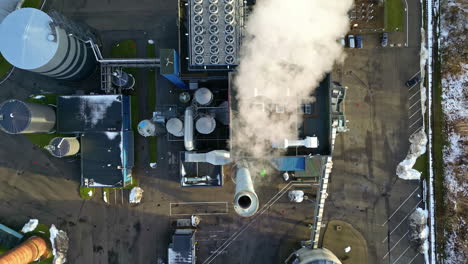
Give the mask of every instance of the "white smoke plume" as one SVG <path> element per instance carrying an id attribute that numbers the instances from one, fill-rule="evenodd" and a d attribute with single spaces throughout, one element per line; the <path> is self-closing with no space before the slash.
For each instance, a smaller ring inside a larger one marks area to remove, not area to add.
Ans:
<path id="1" fill-rule="evenodd" d="M 238 105 L 238 115 L 232 122 L 236 128 L 231 138 L 232 148 L 237 155 L 248 156 L 261 159 L 272 154 L 271 144 L 286 139 L 298 139 L 298 127 L 301 123 L 300 115 L 294 114 L 299 108 L 301 103 L 314 100 L 310 95 L 313 90 L 331 69 L 336 62 L 341 63 L 344 59 L 343 47 L 337 41 L 340 37 L 344 36 L 349 29 L 348 10 L 352 7 L 353 0 L 258 0 L 246 24 L 246 36 L 242 44 L 241 59 L 234 82 L 236 89 Z M 256 103 L 261 101 L 266 102 L 271 111 L 264 111 L 264 108 Z M 278 114 L 281 110 L 284 109 L 284 114 Z"/>

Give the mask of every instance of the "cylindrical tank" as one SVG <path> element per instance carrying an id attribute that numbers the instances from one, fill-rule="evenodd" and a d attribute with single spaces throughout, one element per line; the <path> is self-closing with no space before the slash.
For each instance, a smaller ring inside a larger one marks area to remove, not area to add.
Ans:
<path id="1" fill-rule="evenodd" d="M 48 254 L 48 250 L 46 241 L 42 238 L 33 236 L 18 246 L 8 251 L 0 256 L 0 264 L 27 264 L 32 262 L 40 258 L 45 258 Z"/>
<path id="2" fill-rule="evenodd" d="M 203 87 L 198 89 L 197 89 L 194 94 L 194 98 L 197 103 L 203 106 L 209 105 L 213 100 L 213 95 L 211 91 L 208 89 Z"/>
<path id="3" fill-rule="evenodd" d="M 55 128 L 56 116 L 54 109 L 50 106 L 41 104 L 25 102 L 13 99 L 3 102 L 0 106 L 0 128 L 5 132 L 11 134 L 37 133 L 42 132 L 50 132 Z"/>
<path id="4" fill-rule="evenodd" d="M 249 170 L 247 168 L 243 168 L 239 167 L 236 172 L 236 191 L 234 201 L 234 209 L 240 216 L 247 217 L 253 216 L 257 211 L 259 207 L 259 203 L 257 194 L 256 194 L 254 189 L 253 184 Z"/>
<path id="5" fill-rule="evenodd" d="M 127 73 L 121 70 L 117 70 L 112 73 L 111 81 L 112 80 L 113 85 L 119 88 L 124 89 L 132 89 L 135 83 L 135 79 L 134 79 L 133 75 Z"/>
<path id="6" fill-rule="evenodd" d="M 197 119 L 195 126 L 197 131 L 202 134 L 208 134 L 212 133 L 215 129 L 216 127 L 216 123 L 215 119 L 212 116 L 206 115 L 203 116 Z"/>
<path id="7" fill-rule="evenodd" d="M 186 150 L 190 151 L 194 149 L 195 148 L 194 143 L 193 136 L 194 132 L 193 121 L 193 108 L 191 107 L 187 107 L 184 114 L 184 146 Z"/>
<path id="8" fill-rule="evenodd" d="M 184 134 L 184 126 L 182 121 L 178 118 L 172 118 L 168 120 L 166 124 L 166 128 L 168 132 L 169 133 L 177 137 L 182 137 Z"/>
<path id="9" fill-rule="evenodd" d="M 58 79 L 75 80 L 83 79 L 89 76 L 94 70 L 96 65 L 96 61 L 91 49 L 86 44 L 75 37 L 70 35 L 56 23 L 53 20 L 50 16 L 40 10 L 32 8 L 21 8 L 11 13 L 5 18 L 0 26 L 0 35 L 9 41 L 0 41 L 0 51 L 5 59 L 11 64 L 18 68 L 35 72 Z"/>
<path id="10" fill-rule="evenodd" d="M 4 18 L 10 13 L 14 11 L 18 4 L 19 0 L 1 0 L 0 3 L 0 24 Z"/>
<path id="11" fill-rule="evenodd" d="M 341 261 L 329 250 L 325 248 L 312 249 L 307 247 L 304 247 L 295 252 L 295 254 L 297 258 L 295 263 L 300 264 L 309 264 L 322 263 L 337 264 L 341 264 Z"/>
<path id="12" fill-rule="evenodd" d="M 50 141 L 49 145 L 45 146 L 45 147 L 51 154 L 52 155 L 59 158 L 76 155 L 79 152 L 80 148 L 80 144 L 77 138 L 73 137 L 55 137 Z"/>
<path id="13" fill-rule="evenodd" d="M 151 136 L 155 136 L 156 134 L 156 127 L 154 123 L 149 120 L 142 120 L 138 125 L 137 129 L 138 129 L 139 134 L 145 137 Z"/>

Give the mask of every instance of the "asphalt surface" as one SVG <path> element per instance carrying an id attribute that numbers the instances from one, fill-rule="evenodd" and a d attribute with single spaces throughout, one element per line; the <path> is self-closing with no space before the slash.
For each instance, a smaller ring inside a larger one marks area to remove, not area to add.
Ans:
<path id="1" fill-rule="evenodd" d="M 409 47 L 395 45 L 381 48 L 378 35 L 363 35 L 364 49 L 347 50 L 348 57 L 343 65 L 336 67 L 334 74 L 335 80 L 349 87 L 346 102 L 346 112 L 350 131 L 337 137 L 334 156 L 334 164 L 326 207 L 326 220 L 340 219 L 351 224 L 366 238 L 368 249 L 368 263 L 423 263 L 423 257 L 409 246 L 408 233 L 408 215 L 421 203 L 422 193 L 419 181 L 405 181 L 398 178 L 395 173 L 397 165 L 405 157 L 409 147 L 408 137 L 414 132 L 413 117 L 414 111 L 409 108 L 413 102 L 410 97 L 416 93 L 408 89 L 404 83 L 419 70 L 420 16 L 419 2 L 411 1 L 409 8 Z M 400 33 L 389 34 L 389 43 L 402 43 L 405 37 Z"/>
<path id="2" fill-rule="evenodd" d="M 202 216 L 202 224 L 199 231 L 198 263 L 276 263 L 285 259 L 293 250 L 299 248 L 299 241 L 308 239 L 314 211 L 313 202 L 295 205 L 288 202 L 284 188 L 304 188 L 309 197 L 314 197 L 314 185 L 286 185 L 279 176 L 270 175 L 268 180 L 263 179 L 257 187 L 261 205 L 260 214 L 253 219 L 240 219 L 232 210 L 234 183 L 227 177 L 222 188 L 208 188 L 182 189 L 179 185 L 177 159 L 181 144 L 168 143 L 163 137 L 158 139 L 158 169 L 148 167 L 148 154 L 144 139 L 138 138 L 136 143 L 139 157 L 135 174 L 145 192 L 142 205 L 129 205 L 126 192 L 111 192 L 109 204 L 105 204 L 99 191 L 89 202 L 80 199 L 78 191 L 80 178 L 79 161 L 75 159 L 56 159 L 31 144 L 25 136 L 2 135 L 0 139 L 0 222 L 18 229 L 30 218 L 36 218 L 45 224 L 54 224 L 68 233 L 70 240 L 69 263 L 153 263 L 167 258 L 167 246 L 174 230 L 173 221 L 184 216 L 170 214 L 173 204 L 189 202 L 220 202 L 222 206 L 228 205 L 227 214 Z M 363 235 L 369 246 L 369 263 L 393 263 L 407 246 L 397 242 L 407 230 L 398 224 L 417 201 L 417 193 L 408 200 L 408 206 L 398 207 L 419 184 L 397 179 L 394 172 L 397 164 L 405 155 L 408 148 L 408 89 L 403 86 L 406 79 L 414 74 L 419 65 L 419 34 L 413 33 L 408 48 L 379 48 L 378 36 L 365 37 L 365 49 L 350 51 L 345 64 L 336 68 L 333 79 L 349 86 L 346 109 L 351 131 L 338 137 L 335 148 L 334 169 L 326 209 L 326 219 L 342 219 L 352 223 Z M 54 9 L 73 19 L 85 22 L 99 31 L 104 45 L 104 54 L 108 54 L 111 43 L 131 38 L 137 42 L 138 55 L 142 56 L 148 39 L 154 39 L 157 48 L 177 48 L 177 0 L 142 0 L 129 2 L 125 0 L 101 1 L 82 1 L 48 0 L 45 9 Z M 77 83 L 63 82 L 16 69 L 10 79 L 0 86 L 0 100 L 13 98 L 24 99 L 31 94 L 44 92 L 72 94 L 78 90 L 95 91 L 99 89 L 98 72 L 86 81 Z M 164 78 L 158 77 L 157 104 L 175 102 L 176 89 Z M 140 119 L 148 118 L 149 111 L 146 106 L 147 80 L 138 82 Z M 407 251 L 398 263 L 408 263 L 413 252 Z M 397 245 L 386 260 L 381 259 L 395 243 Z M 414 28 L 419 28 L 418 17 L 414 16 Z M 382 242 L 394 228 L 388 242 Z M 397 213 L 384 224 L 397 208 Z M 147 74 L 138 72 L 146 79 Z"/>

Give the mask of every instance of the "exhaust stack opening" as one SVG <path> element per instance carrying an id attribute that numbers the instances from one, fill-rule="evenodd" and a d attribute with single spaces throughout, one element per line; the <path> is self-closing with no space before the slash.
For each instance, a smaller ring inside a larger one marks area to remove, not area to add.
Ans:
<path id="1" fill-rule="evenodd" d="M 239 205 L 242 209 L 246 209 L 250 207 L 252 203 L 252 201 L 249 196 L 245 195 L 243 196 L 242 196 L 238 199 L 238 203 Z"/>

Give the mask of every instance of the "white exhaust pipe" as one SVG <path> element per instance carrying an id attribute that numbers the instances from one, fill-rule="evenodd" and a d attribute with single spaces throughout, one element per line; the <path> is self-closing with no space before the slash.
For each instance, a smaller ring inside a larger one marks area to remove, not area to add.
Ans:
<path id="1" fill-rule="evenodd" d="M 278 148 L 285 149 L 289 147 L 303 147 L 301 146 L 308 148 L 318 148 L 318 138 L 316 137 L 306 137 L 305 139 L 301 140 L 290 140 L 286 139 L 282 142 L 277 143 L 273 143 L 272 146 L 274 148 Z"/>
<path id="2" fill-rule="evenodd" d="M 254 189 L 253 184 L 249 170 L 246 168 L 238 168 L 236 174 L 236 191 L 234 201 L 234 209 L 240 216 L 245 217 L 249 217 L 254 215 L 257 211 L 259 207 L 259 203 L 257 194 L 256 194 Z"/>
<path id="3" fill-rule="evenodd" d="M 214 150 L 207 153 L 205 153 L 185 152 L 185 162 L 204 162 L 209 163 L 215 165 L 225 165 L 231 162 L 230 154 L 231 153 L 225 150 Z"/>
<path id="4" fill-rule="evenodd" d="M 186 150 L 190 151 L 194 149 L 193 134 L 194 127 L 193 124 L 193 110 L 191 107 L 187 107 L 185 111 L 184 120 L 184 128 L 185 126 L 184 135 L 184 145 Z"/>

